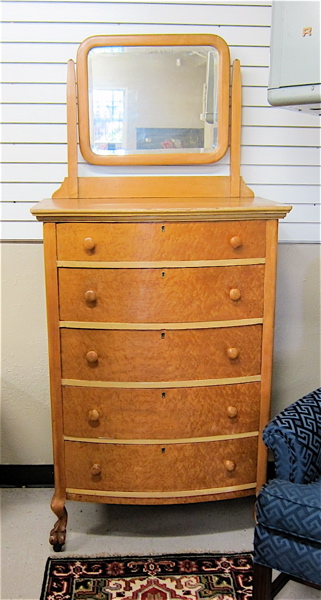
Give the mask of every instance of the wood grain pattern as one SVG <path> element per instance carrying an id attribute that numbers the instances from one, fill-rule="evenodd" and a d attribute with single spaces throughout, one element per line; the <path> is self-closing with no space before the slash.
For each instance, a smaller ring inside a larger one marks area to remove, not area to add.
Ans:
<path id="1" fill-rule="evenodd" d="M 269 420 L 270 416 L 271 385 L 272 379 L 273 353 L 274 327 L 275 299 L 277 256 L 278 221 L 272 221 L 267 224 L 267 260 L 265 277 L 264 296 L 264 320 L 262 338 L 262 376 L 261 399 L 260 426 L 260 432 Z M 266 480 L 266 471 L 268 452 L 261 435 L 258 447 L 257 493 Z"/>
<path id="2" fill-rule="evenodd" d="M 222 386 L 207 388 L 156 390 L 147 389 L 137 390 L 121 390 L 94 388 L 63 387 L 64 434 L 68 436 L 121 438 L 169 438 L 196 437 L 225 434 L 231 434 L 257 430 L 259 421 L 260 383 Z M 99 416 L 97 420 L 91 422 L 89 414 L 93 410 L 97 411 Z M 236 413 L 234 417 L 228 417 L 228 410 L 231 406 L 235 407 Z"/>
<path id="3" fill-rule="evenodd" d="M 266 223 L 262 221 L 253 222 L 249 221 L 233 221 L 225 223 L 165 223 L 161 224 L 153 223 L 75 223 L 71 224 L 61 223 L 57 225 L 58 260 L 115 261 L 206 260 L 252 258 L 265 257 L 265 235 Z M 85 250 L 84 241 L 89 237 L 96 243 L 92 250 Z M 242 245 L 235 249 L 231 244 L 231 239 L 239 235 Z"/>
<path id="4" fill-rule="evenodd" d="M 152 331 L 112 331 L 61 329 L 62 359 L 62 378 L 71 379 L 126 381 L 166 381 L 204 379 L 224 377 L 233 377 L 259 374 L 261 365 L 261 325 L 254 326 L 204 330 L 156 332 Z M 240 348 L 239 357 L 234 360 L 228 359 L 227 350 L 232 347 Z M 98 361 L 94 364 L 86 362 L 87 351 L 95 351 L 98 355 Z"/>
<path id="5" fill-rule="evenodd" d="M 66 321 L 72 319 L 76 321 L 149 322 L 174 322 L 203 321 L 254 318 L 262 318 L 263 311 L 264 265 L 242 267 L 182 269 L 110 269 L 106 270 L 96 269 L 59 269 L 60 309 L 60 319 Z M 240 298 L 235 300 L 230 298 L 231 290 L 239 290 Z M 96 299 L 90 301 L 91 296 Z"/>
<path id="6" fill-rule="evenodd" d="M 113 491 L 145 492 L 194 490 L 245 484 L 255 481 L 256 467 L 257 438 L 253 437 L 247 439 L 189 444 L 139 446 L 96 444 L 73 442 L 65 442 L 66 470 L 67 487 L 71 488 Z M 235 460 L 237 466 L 233 472 L 227 471 L 223 462 L 228 459 Z M 101 465 L 101 475 L 96 477 L 91 475 L 92 464 Z"/>

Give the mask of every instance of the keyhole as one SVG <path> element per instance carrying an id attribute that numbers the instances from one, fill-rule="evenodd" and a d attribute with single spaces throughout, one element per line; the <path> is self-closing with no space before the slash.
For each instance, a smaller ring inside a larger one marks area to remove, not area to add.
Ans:
<path id="1" fill-rule="evenodd" d="M 165 226 L 163 224 L 161 228 L 162 232 L 166 231 L 165 230 Z"/>
<path id="2" fill-rule="evenodd" d="M 161 334 L 161 338 L 164 339 L 165 337 L 165 332 L 162 332 Z"/>
<path id="3" fill-rule="evenodd" d="M 167 449 L 163 447 L 161 450 L 162 454 L 164 454 L 166 450 Z"/>
<path id="4" fill-rule="evenodd" d="M 165 272 L 162 272 L 162 275 L 161 275 L 163 279 L 165 276 Z"/>
<path id="5" fill-rule="evenodd" d="M 166 393 L 164 392 L 162 392 L 162 398 L 165 398 L 166 397 Z"/>

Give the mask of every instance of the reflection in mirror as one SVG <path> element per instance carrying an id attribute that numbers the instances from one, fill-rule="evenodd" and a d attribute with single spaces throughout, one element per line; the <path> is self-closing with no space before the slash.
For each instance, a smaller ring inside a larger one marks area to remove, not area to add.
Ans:
<path id="1" fill-rule="evenodd" d="M 90 49 L 88 53 L 88 77 L 89 133 L 91 151 L 97 155 L 105 155 L 199 153 L 213 152 L 217 146 L 218 112 L 218 51 L 212 46 L 194 46 L 131 46 L 127 47 L 99 46 Z"/>

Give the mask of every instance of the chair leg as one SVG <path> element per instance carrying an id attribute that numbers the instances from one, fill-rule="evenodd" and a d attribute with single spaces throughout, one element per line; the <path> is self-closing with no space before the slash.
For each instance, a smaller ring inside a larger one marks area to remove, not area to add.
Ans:
<path id="1" fill-rule="evenodd" d="M 271 589 L 272 581 L 272 569 L 268 567 L 255 563 L 253 565 L 253 600 L 272 600 L 272 593 Z"/>

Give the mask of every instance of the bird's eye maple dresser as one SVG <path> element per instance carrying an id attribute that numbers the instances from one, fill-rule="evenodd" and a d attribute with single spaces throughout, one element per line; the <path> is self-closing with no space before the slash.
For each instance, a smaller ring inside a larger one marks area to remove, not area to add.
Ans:
<path id="1" fill-rule="evenodd" d="M 58 552 L 65 542 L 67 518 L 65 500 L 134 504 L 162 504 L 210 501 L 254 494 L 265 480 L 266 452 L 259 435 L 269 417 L 278 218 L 283 218 L 291 207 L 256 198 L 240 177 L 241 86 L 239 61 L 233 63 L 231 109 L 229 95 L 229 53 L 225 42 L 215 36 L 125 36 L 121 38 L 89 38 L 80 47 L 78 70 L 78 112 L 74 64 L 69 60 L 67 96 L 68 176 L 53 198 L 41 201 L 31 212 L 44 223 L 44 238 L 55 481 L 52 509 L 59 519 L 50 534 L 50 542 Z M 212 144 L 214 156 L 199 153 L 117 154 L 92 156 L 87 112 L 83 113 L 88 87 L 85 58 L 94 46 L 123 46 L 214 45 L 218 50 L 218 142 Z M 228 176 L 176 175 L 78 177 L 78 127 L 81 152 L 87 161 L 97 165 L 112 164 L 194 164 L 221 159 L 230 144 L 230 171 Z"/>

